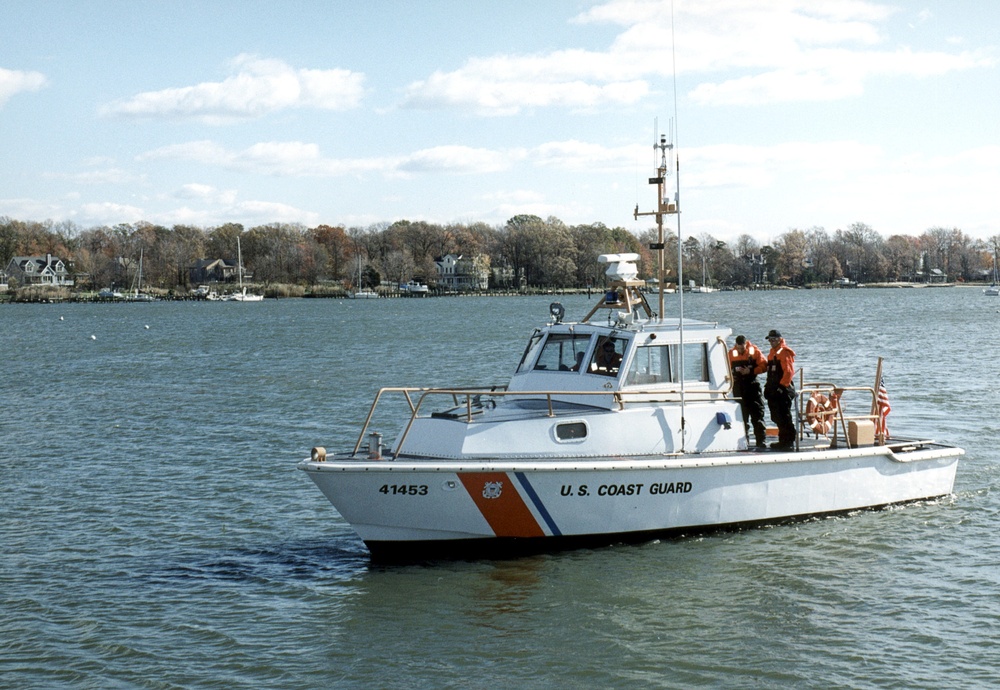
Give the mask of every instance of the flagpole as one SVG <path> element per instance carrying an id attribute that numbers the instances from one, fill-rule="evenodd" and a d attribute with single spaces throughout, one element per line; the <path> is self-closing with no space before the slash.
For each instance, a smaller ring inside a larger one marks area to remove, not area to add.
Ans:
<path id="1" fill-rule="evenodd" d="M 874 394 L 872 402 L 870 414 L 873 418 L 879 414 L 878 405 L 878 392 L 881 386 L 883 365 L 883 358 L 879 355 L 877 363 L 877 368 L 874 386 L 873 387 Z M 876 422 L 876 427 L 878 430 L 878 439 L 881 445 L 885 445 L 885 436 L 884 431 L 880 422 Z"/>

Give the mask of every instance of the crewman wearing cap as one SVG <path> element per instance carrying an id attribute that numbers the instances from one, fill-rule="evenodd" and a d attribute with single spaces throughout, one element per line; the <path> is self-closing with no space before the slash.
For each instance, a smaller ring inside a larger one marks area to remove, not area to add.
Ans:
<path id="1" fill-rule="evenodd" d="M 745 433 L 749 440 L 749 425 L 752 423 L 757 448 L 765 448 L 766 428 L 763 422 L 764 406 L 761 389 L 757 376 L 767 370 L 766 359 L 760 349 L 746 340 L 745 335 L 738 335 L 735 340 L 735 346 L 729 350 L 730 367 L 733 374 L 733 395 L 740 401 Z"/>
<path id="2" fill-rule="evenodd" d="M 772 444 L 772 448 L 780 450 L 794 449 L 796 433 L 792 412 L 792 406 L 796 393 L 794 385 L 794 351 L 789 348 L 780 333 L 773 329 L 767 334 L 767 339 L 771 346 L 767 359 L 767 374 L 765 383 L 764 394 L 767 401 L 771 419 L 778 428 L 778 442 Z"/>

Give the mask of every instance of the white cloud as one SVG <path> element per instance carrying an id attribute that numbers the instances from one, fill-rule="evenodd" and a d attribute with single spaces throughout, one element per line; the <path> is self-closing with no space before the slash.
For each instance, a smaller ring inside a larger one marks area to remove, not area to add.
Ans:
<path id="1" fill-rule="evenodd" d="M 31 198 L 0 198 L 0 215 L 23 219 L 33 219 L 40 220 L 44 219 L 64 217 L 62 209 L 54 201 Z"/>
<path id="2" fill-rule="evenodd" d="M 172 196 L 179 199 L 188 199 L 200 201 L 208 203 L 227 204 L 232 204 L 236 199 L 238 193 L 234 190 L 220 190 L 212 186 L 198 183 L 189 183 L 182 186 L 174 192 Z"/>
<path id="3" fill-rule="evenodd" d="M 154 160 L 185 160 L 253 174 L 296 177 L 301 176 L 330 177 L 376 173 L 389 177 L 409 177 L 435 173 L 464 175 L 504 172 L 524 161 L 539 167 L 578 171 L 634 170 L 637 160 L 646 161 L 650 155 L 648 147 L 636 146 L 611 147 L 574 140 L 547 142 L 533 148 L 488 149 L 456 145 L 442 145 L 395 156 L 354 159 L 338 159 L 324 157 L 316 144 L 301 142 L 261 142 L 240 150 L 230 150 L 213 141 L 203 140 L 170 145 L 146 152 L 137 157 L 140 162 Z"/>
<path id="4" fill-rule="evenodd" d="M 36 91 L 47 85 L 47 78 L 41 73 L 32 71 L 28 72 L 0 68 L 0 108 L 11 98 L 18 93 L 29 91 Z"/>
<path id="5" fill-rule="evenodd" d="M 281 176 L 309 176 L 330 177 L 377 172 L 391 176 L 434 172 L 457 173 L 472 173 L 493 172 L 510 167 L 510 154 L 502 152 L 463 146 L 446 145 L 420 150 L 395 158 L 334 159 L 324 157 L 316 144 L 300 142 L 261 142 L 240 150 L 228 150 L 215 142 L 203 140 L 171 145 L 150 151 L 137 157 L 141 161 L 164 159 L 185 160 L 251 173 Z"/>
<path id="6" fill-rule="evenodd" d="M 509 156 L 499 151 L 455 145 L 444 145 L 414 152 L 405 157 L 396 165 L 396 169 L 403 173 L 447 172 L 451 173 L 486 173 L 509 169 L 511 162 Z"/>
<path id="7" fill-rule="evenodd" d="M 165 146 L 140 154 L 136 159 L 140 161 L 162 159 L 168 159 L 191 160 L 204 163 L 221 162 L 228 154 L 224 147 L 209 140 L 199 140 Z"/>
<path id="8" fill-rule="evenodd" d="M 127 171 L 117 167 L 111 167 L 103 169 L 92 170 L 76 173 L 46 173 L 42 176 L 49 179 L 64 179 L 79 184 L 90 185 L 105 184 L 120 185 L 135 182 L 143 179 Z"/>
<path id="9" fill-rule="evenodd" d="M 80 214 L 83 219 L 100 224 L 119 223 L 130 223 L 145 220 L 143 210 L 134 206 L 110 202 L 94 202 L 81 205 Z"/>
<path id="10" fill-rule="evenodd" d="M 535 190 L 520 189 L 516 190 L 497 191 L 480 196 L 485 200 L 500 202 L 506 204 L 524 204 L 541 202 L 543 195 Z"/>
<path id="11" fill-rule="evenodd" d="M 249 219 L 258 219 L 257 222 L 273 222 L 302 223 L 308 225 L 316 224 L 319 219 L 319 215 L 313 212 L 308 212 L 286 204 L 273 202 L 259 201 L 247 201 L 236 205 L 231 209 L 234 217 Z"/>
<path id="12" fill-rule="evenodd" d="M 261 142 L 240 150 L 230 150 L 209 139 L 170 145 L 152 150 L 137 156 L 138 161 L 161 160 L 188 160 L 207 165 L 215 165 L 228 169 L 249 173 L 282 176 L 335 176 L 367 172 L 391 167 L 390 163 L 381 159 L 332 159 L 323 157 L 316 144 L 293 141 L 287 142 Z"/>
<path id="13" fill-rule="evenodd" d="M 695 100 L 708 105 L 757 104 L 779 101 L 824 101 L 855 97 L 863 93 L 867 79 L 876 75 L 924 76 L 993 65 L 997 62 L 990 54 L 926 52 L 885 45 L 884 24 L 897 10 L 889 5 L 863 0 L 786 0 L 762 3 L 758 0 L 678 0 L 675 8 L 660 0 L 609 0 L 573 18 L 575 23 L 616 25 L 624 27 L 604 51 L 564 50 L 532 55 L 504 55 L 468 59 L 462 67 L 449 71 L 440 70 L 406 87 L 402 107 L 467 109 L 482 115 L 508 116 L 545 106 L 587 110 L 635 104 L 657 93 L 653 84 L 672 77 L 676 53 L 678 73 L 706 78 L 690 93 Z M 721 81 L 710 76 L 724 73 Z"/>
<path id="14" fill-rule="evenodd" d="M 285 109 L 310 107 L 328 110 L 346 110 L 358 107 L 364 92 L 364 75 L 344 69 L 296 69 L 279 60 L 262 59 L 242 54 L 232 62 L 234 74 L 219 82 L 205 82 L 196 85 L 141 93 L 128 99 L 107 105 L 102 110 L 102 114 L 137 117 L 195 118 L 215 124 L 241 119 L 254 118 Z"/>
<path id="15" fill-rule="evenodd" d="M 530 157 L 537 165 L 574 171 L 633 170 L 637 160 L 647 161 L 649 157 L 649 147 L 632 145 L 620 147 L 611 147 L 573 140 L 544 143 L 531 150 Z"/>
<path id="16" fill-rule="evenodd" d="M 853 177 L 886 164 L 882 148 L 851 141 L 831 141 L 827 142 L 788 142 L 770 146 L 735 145 L 730 144 L 695 147 L 685 151 L 685 186 L 694 189 L 710 189 L 731 188 L 762 189 L 771 186 L 775 179 L 786 176 L 797 181 L 826 182 Z"/>
<path id="17" fill-rule="evenodd" d="M 576 109 L 590 109 L 638 102 L 649 93 L 649 85 L 645 80 L 637 78 L 622 78 L 622 73 L 630 72 L 606 54 L 577 50 L 567 50 L 540 56 L 500 56 L 470 59 L 462 68 L 449 72 L 437 71 L 426 79 L 408 85 L 402 106 L 415 108 L 468 107 L 483 115 L 514 115 L 525 109 L 554 106 Z"/>

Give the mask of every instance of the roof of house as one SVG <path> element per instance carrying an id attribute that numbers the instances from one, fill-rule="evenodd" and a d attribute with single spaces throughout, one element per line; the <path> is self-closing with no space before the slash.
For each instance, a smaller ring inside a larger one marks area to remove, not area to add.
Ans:
<path id="1" fill-rule="evenodd" d="M 36 266 L 34 272 L 41 273 L 48 269 L 54 273 L 65 272 L 66 270 L 65 263 L 59 258 L 49 254 L 44 256 L 14 256 L 8 264 L 8 267 L 13 266 L 22 272 L 28 272 L 27 267 L 30 262 Z"/>

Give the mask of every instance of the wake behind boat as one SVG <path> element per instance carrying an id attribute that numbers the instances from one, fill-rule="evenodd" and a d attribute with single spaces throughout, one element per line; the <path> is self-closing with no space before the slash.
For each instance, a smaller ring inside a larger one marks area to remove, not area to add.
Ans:
<path id="1" fill-rule="evenodd" d="M 563 306 L 553 302 L 548 322 L 533 332 L 507 385 L 475 389 L 381 388 L 353 448 L 329 455 L 319 446 L 300 465 L 378 559 L 452 557 L 540 551 L 591 544 L 646 540 L 662 535 L 763 524 L 936 497 L 952 493 L 961 448 L 927 439 L 890 439 L 874 432 L 879 418 L 874 387 L 800 382 L 797 437 L 793 450 L 758 450 L 748 447 L 739 401 L 733 397 L 727 342 L 731 329 L 704 321 L 658 316 L 642 294 L 635 254 L 607 254 L 598 259 L 607 266 L 608 290 L 580 321 L 566 321 Z M 369 428 L 384 398 L 403 395 L 410 411 L 390 443 Z M 679 207 L 664 196 L 665 159 L 653 181 L 659 188 L 658 222 Z"/>

